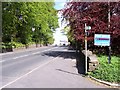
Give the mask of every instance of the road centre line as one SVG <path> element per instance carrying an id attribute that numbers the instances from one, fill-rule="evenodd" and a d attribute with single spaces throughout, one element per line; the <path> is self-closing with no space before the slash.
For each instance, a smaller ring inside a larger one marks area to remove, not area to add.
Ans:
<path id="1" fill-rule="evenodd" d="M 32 55 L 33 55 L 47 51 L 57 48 L 59 47 L 55 47 L 50 49 L 49 49 L 39 52 L 41 51 L 30 54 L 28 54 L 16 57 L 12 58 L 13 59 L 16 59 L 26 57 Z M 10 60 L 11 60 L 11 59 L 8 59 L 0 61 L 0 63 L 3 62 Z"/>
<path id="2" fill-rule="evenodd" d="M 0 90 L 2 90 L 2 88 L 4 88 L 9 85 L 10 85 L 19 80 L 28 75 L 42 67 L 48 64 L 59 57 L 61 55 L 58 56 L 55 58 L 51 60 L 50 61 L 43 64 L 37 67 L 25 74 L 14 80 L 1 87 L 0 86 Z"/>

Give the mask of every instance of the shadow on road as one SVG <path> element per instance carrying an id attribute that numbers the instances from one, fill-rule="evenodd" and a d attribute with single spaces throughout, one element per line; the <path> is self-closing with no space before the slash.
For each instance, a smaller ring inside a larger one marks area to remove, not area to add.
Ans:
<path id="1" fill-rule="evenodd" d="M 78 73 L 81 74 L 85 74 L 85 55 L 81 52 L 76 53 L 76 50 L 70 49 L 68 47 L 66 51 L 52 51 L 46 52 L 42 54 L 43 56 L 46 55 L 52 57 L 61 57 L 65 59 L 76 59 L 76 66 L 74 66 L 78 69 Z M 58 70 L 60 71 L 67 72 L 63 70 L 62 70 Z M 69 72 L 68 71 L 68 73 L 69 73 Z"/>
<path id="2" fill-rule="evenodd" d="M 66 51 L 52 51 L 46 52 L 42 54 L 43 56 L 46 55 L 52 57 L 61 57 L 65 59 L 76 59 L 76 55 L 75 50 L 70 50 Z"/>

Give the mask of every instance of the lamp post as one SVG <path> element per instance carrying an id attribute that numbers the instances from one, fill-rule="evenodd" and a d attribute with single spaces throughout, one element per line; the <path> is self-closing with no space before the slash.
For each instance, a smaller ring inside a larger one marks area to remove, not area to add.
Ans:
<path id="1" fill-rule="evenodd" d="M 85 74 L 87 74 L 87 30 L 90 30 L 91 28 L 91 27 L 86 25 L 86 22 L 85 25 Z"/>

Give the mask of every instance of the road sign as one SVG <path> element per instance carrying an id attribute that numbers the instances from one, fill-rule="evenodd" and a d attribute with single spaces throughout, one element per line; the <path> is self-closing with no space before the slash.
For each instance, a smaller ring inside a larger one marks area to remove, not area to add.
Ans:
<path id="1" fill-rule="evenodd" d="M 85 72 L 87 75 L 87 61 L 88 63 L 87 58 L 87 30 L 90 30 L 91 28 L 91 26 L 87 26 L 85 22 L 85 70 L 86 68 Z"/>
<path id="2" fill-rule="evenodd" d="M 85 30 L 91 30 L 91 26 L 85 26 Z"/>
<path id="3" fill-rule="evenodd" d="M 108 34 L 95 34 L 94 39 L 94 45 L 101 46 L 110 46 L 110 35 Z"/>

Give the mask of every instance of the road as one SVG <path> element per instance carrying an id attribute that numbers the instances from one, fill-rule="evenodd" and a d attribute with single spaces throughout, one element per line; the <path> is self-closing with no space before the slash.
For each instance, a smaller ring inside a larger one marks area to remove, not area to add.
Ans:
<path id="1" fill-rule="evenodd" d="M 106 86 L 98 84 L 78 74 L 77 70 L 75 66 L 75 51 L 69 50 L 68 51 L 67 47 L 54 47 L 50 46 L 48 47 L 42 47 L 38 49 L 21 52 L 6 54 L 2 55 L 2 59 L 0 62 L 1 64 L 2 62 L 2 71 L 1 70 L 2 74 L 2 80 L 0 80 L 1 87 L 4 88 L 26 88 L 66 88 L 97 88 L 95 87 L 101 88 L 105 88 Z"/>
<path id="2" fill-rule="evenodd" d="M 2 84 L 2 86 L 6 85 L 9 82 L 19 77 L 32 70 L 36 67 L 40 66 L 39 65 L 44 63 L 49 60 L 53 60 L 52 59 L 50 56 L 48 59 L 48 56 L 43 56 L 42 54 L 46 52 L 48 52 L 53 49 L 58 48 L 56 47 L 42 47 L 44 48 L 40 48 L 35 50 L 23 52 L 15 53 L 2 55 L 2 62 L 1 60 L 2 66 L 2 80 L 0 80 Z"/>

